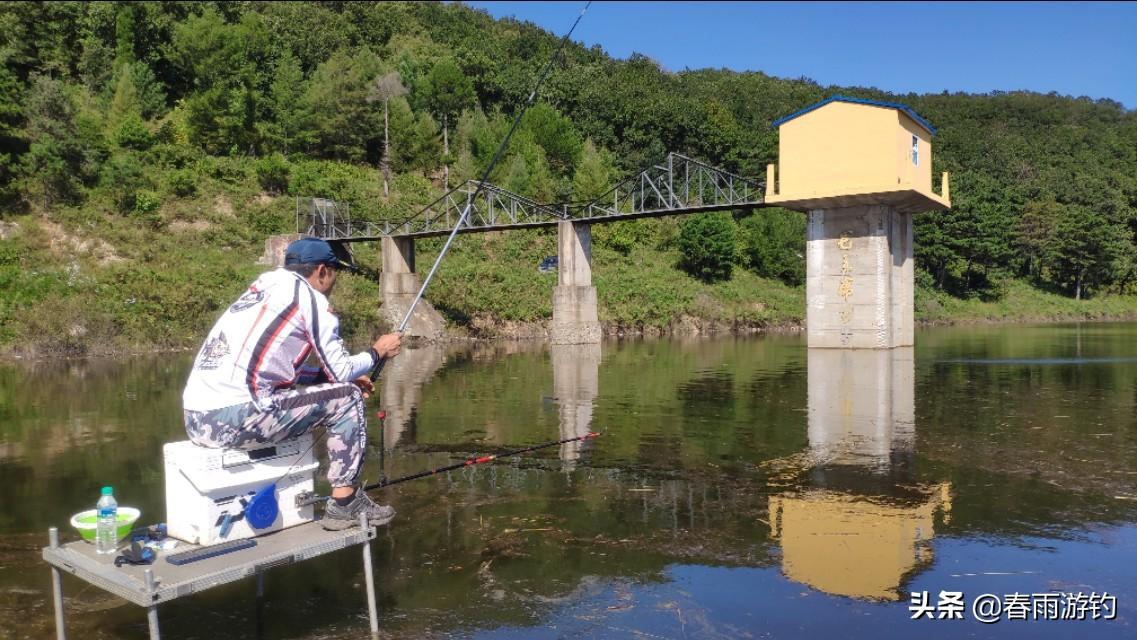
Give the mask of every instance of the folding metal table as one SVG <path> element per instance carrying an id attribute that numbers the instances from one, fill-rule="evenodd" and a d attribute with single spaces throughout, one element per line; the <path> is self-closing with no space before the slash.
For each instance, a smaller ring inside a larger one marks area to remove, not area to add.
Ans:
<path id="1" fill-rule="evenodd" d="M 257 602 L 263 597 L 263 575 L 268 569 L 288 565 L 352 546 L 361 545 L 366 582 L 371 634 L 374 639 L 379 635 L 370 543 L 376 532 L 361 515 L 360 526 L 341 531 L 327 531 L 314 521 L 255 538 L 256 546 L 181 565 L 168 563 L 167 556 L 198 547 L 184 543 L 169 551 L 160 551 L 152 564 L 114 566 L 116 554 L 97 555 L 94 545 L 82 540 L 60 545 L 57 527 L 49 528 L 50 546 L 43 548 L 42 557 L 51 565 L 57 640 L 66 640 L 61 572 L 67 572 L 93 585 L 147 609 L 150 639 L 160 639 L 157 610 L 159 604 L 252 576 L 257 577 Z"/>

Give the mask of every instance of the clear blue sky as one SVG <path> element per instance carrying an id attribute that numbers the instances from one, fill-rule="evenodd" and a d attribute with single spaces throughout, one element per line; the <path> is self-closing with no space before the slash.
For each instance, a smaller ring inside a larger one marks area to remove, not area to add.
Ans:
<path id="1" fill-rule="evenodd" d="M 875 87 L 893 93 L 984 92 L 1022 90 L 1116 100 L 1129 109 L 1137 108 L 1137 3 L 1079 2 L 847 2 L 771 3 L 725 2 L 594 2 L 572 37 L 587 46 L 598 44 L 611 56 L 624 60 L 635 51 L 648 56 L 672 71 L 710 67 L 760 71 L 781 78 L 808 77 L 822 85 Z M 586 3 L 582 1 L 561 2 L 466 2 L 497 17 L 512 16 L 563 36 Z"/>

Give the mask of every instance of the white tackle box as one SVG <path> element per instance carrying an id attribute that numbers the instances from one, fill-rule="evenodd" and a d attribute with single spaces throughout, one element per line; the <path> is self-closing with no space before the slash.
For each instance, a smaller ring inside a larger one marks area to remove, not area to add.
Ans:
<path id="1" fill-rule="evenodd" d="M 293 440 L 248 450 L 208 448 L 186 441 L 165 444 L 163 449 L 164 459 L 168 535 L 196 545 L 210 545 L 229 540 L 249 538 L 314 520 L 313 505 L 296 508 L 296 495 L 314 491 L 314 474 L 318 464 L 315 458 L 312 435 L 308 434 Z M 262 528 L 254 528 L 245 516 L 245 507 L 256 493 L 274 483 L 279 512 L 271 523 Z"/>

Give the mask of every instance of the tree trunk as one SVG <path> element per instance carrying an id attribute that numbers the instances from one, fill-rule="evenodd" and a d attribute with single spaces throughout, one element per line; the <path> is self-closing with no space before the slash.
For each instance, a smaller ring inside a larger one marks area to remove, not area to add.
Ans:
<path id="1" fill-rule="evenodd" d="M 448 116 L 444 112 L 443 116 L 444 124 L 444 189 L 449 190 L 449 177 L 448 160 L 449 156 L 448 133 Z"/>
<path id="2" fill-rule="evenodd" d="M 1076 285 L 1075 300 L 1081 300 L 1082 284 L 1082 276 L 1084 269 L 1079 269 L 1076 278 Z"/>
<path id="3" fill-rule="evenodd" d="M 384 197 L 389 197 L 390 168 L 389 147 L 388 99 L 384 101 L 384 147 L 380 163 L 380 167 L 383 177 Z"/>

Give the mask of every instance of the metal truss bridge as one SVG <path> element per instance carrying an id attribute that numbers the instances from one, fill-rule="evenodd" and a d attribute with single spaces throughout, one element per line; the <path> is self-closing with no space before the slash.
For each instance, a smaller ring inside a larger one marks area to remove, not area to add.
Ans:
<path id="1" fill-rule="evenodd" d="M 451 190 L 413 216 L 401 221 L 389 222 L 354 222 L 344 206 L 328 200 L 314 199 L 305 210 L 297 202 L 297 232 L 330 240 L 351 241 L 376 240 L 385 236 L 412 238 L 449 235 L 468 204 L 471 210 L 460 233 L 551 226 L 566 220 L 592 224 L 637 218 L 762 207 L 764 184 L 676 153 L 670 153 L 662 163 L 653 165 L 624 180 L 598 199 L 581 203 L 542 204 L 488 183 L 481 184 L 471 180 Z"/>

